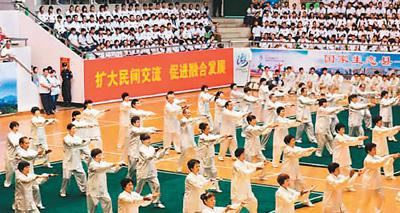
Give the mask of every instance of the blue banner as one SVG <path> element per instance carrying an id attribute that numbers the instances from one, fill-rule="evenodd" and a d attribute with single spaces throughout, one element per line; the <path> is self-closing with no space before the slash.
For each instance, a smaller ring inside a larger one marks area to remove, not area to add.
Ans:
<path id="1" fill-rule="evenodd" d="M 400 67 L 400 53 L 385 53 L 363 52 L 337 51 L 305 50 L 292 50 L 270 49 L 266 49 L 252 48 L 252 60 L 250 66 L 251 73 L 259 73 L 261 68 L 269 66 L 271 70 L 284 70 L 284 67 L 291 66 L 296 70 L 302 66 L 307 72 L 310 67 L 315 67 L 317 71 L 324 67 L 328 68 L 329 71 L 333 73 L 339 71 L 343 74 L 364 73 L 371 74 L 376 70 L 384 74 L 395 71 L 399 73 Z"/>

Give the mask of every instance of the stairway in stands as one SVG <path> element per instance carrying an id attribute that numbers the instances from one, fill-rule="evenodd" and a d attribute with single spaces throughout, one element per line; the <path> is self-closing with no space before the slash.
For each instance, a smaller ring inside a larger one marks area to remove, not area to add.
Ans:
<path id="1" fill-rule="evenodd" d="M 243 19 L 233 19 L 219 18 L 215 18 L 212 20 L 219 23 L 218 30 L 221 35 L 221 40 L 224 41 L 228 41 L 230 40 L 235 41 L 239 41 L 238 43 L 234 43 L 234 47 L 248 47 L 248 41 L 251 34 L 251 31 L 249 27 L 247 27 L 243 26 Z"/>

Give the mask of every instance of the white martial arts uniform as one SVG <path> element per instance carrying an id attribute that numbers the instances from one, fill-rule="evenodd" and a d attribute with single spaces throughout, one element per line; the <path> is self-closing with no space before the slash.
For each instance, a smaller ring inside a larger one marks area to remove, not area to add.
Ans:
<path id="1" fill-rule="evenodd" d="M 188 156 L 191 149 L 193 149 L 193 150 L 197 148 L 197 146 L 194 140 L 194 134 L 193 125 L 198 122 L 199 122 L 201 118 L 200 117 L 196 118 L 188 118 L 184 116 L 180 121 L 181 129 L 181 137 L 180 135 L 181 141 L 181 150 L 182 152 L 178 160 L 178 171 L 180 171 L 181 170 L 185 160 Z"/>
<path id="2" fill-rule="evenodd" d="M 383 125 L 386 127 L 392 127 L 393 125 L 393 119 L 392 106 L 399 104 L 399 98 L 397 97 L 393 98 L 382 98 L 380 104 L 380 116 L 382 116 Z M 388 139 L 391 140 L 395 141 L 396 139 L 392 136 Z"/>
<path id="3" fill-rule="evenodd" d="M 219 157 L 220 159 L 224 157 L 229 146 L 229 150 L 232 158 L 233 156 L 234 158 L 234 151 L 235 151 L 237 147 L 236 130 L 236 126 L 239 121 L 243 118 L 244 114 L 245 113 L 238 112 L 224 108 L 222 112 L 221 131 L 220 129 L 221 135 L 231 135 L 233 136 L 233 140 L 225 140 L 221 142 L 220 146 Z"/>
<path id="4" fill-rule="evenodd" d="M 102 161 L 98 162 L 94 160 L 92 160 L 89 165 L 88 171 L 87 192 L 86 194 L 87 198 L 87 209 L 88 213 L 94 213 L 99 203 L 101 204 L 101 207 L 104 213 L 113 213 L 112 205 L 110 196 L 108 192 L 107 181 L 107 173 L 111 172 L 113 173 L 118 172 L 120 168 L 119 166 L 115 166 L 111 163 Z"/>
<path id="5" fill-rule="evenodd" d="M 347 212 L 347 211 L 343 202 L 343 189 L 350 183 L 354 182 L 354 181 L 357 176 L 356 173 L 353 177 L 341 175 L 340 174 L 337 176 L 333 174 L 329 174 L 326 179 L 326 185 L 322 202 L 323 209 L 323 213 L 342 213 Z"/>
<path id="6" fill-rule="evenodd" d="M 130 116 L 129 111 L 131 107 L 131 105 L 130 101 L 122 101 L 120 105 L 120 115 L 119 122 L 120 120 L 119 131 L 119 140 L 117 146 L 120 148 L 122 148 L 121 161 L 124 161 L 126 157 L 127 153 L 128 140 L 130 140 L 126 137 L 128 136 L 127 132 L 129 128 L 130 124 Z"/>
<path id="7" fill-rule="evenodd" d="M 203 92 L 200 92 L 198 99 L 198 109 L 199 115 L 202 115 L 207 117 L 209 125 L 210 125 L 210 129 L 213 129 L 213 121 L 210 109 L 210 101 L 215 97 L 206 92 L 202 91 Z"/>
<path id="8" fill-rule="evenodd" d="M 257 157 L 260 160 L 264 161 L 266 159 L 265 158 L 262 152 L 263 147 L 260 141 L 260 137 L 261 135 L 265 135 L 271 132 L 273 130 L 266 125 L 262 126 L 256 126 L 248 125 L 245 130 L 245 143 L 244 147 L 246 151 L 246 159 L 252 163 L 253 157 Z"/>
<path id="9" fill-rule="evenodd" d="M 284 139 L 289 133 L 289 128 L 298 126 L 298 123 L 294 120 L 289 119 L 285 117 L 279 116 L 277 116 L 275 122 L 278 126 L 276 127 L 275 128 L 273 135 L 273 155 L 272 166 L 274 167 L 278 167 L 282 153 L 285 147 Z"/>
<path id="10" fill-rule="evenodd" d="M 295 203 L 300 197 L 300 192 L 290 188 L 285 188 L 281 186 L 280 186 L 276 192 L 275 195 L 275 203 L 276 201 L 275 208 L 275 212 L 278 213 L 294 213 L 295 211 Z"/>
<path id="11" fill-rule="evenodd" d="M 90 124 L 83 120 L 82 119 L 80 120 L 79 121 L 75 119 L 75 120 L 71 122 L 71 123 L 75 125 L 76 130 L 75 135 L 82 139 L 86 141 L 90 141 L 91 139 L 86 136 L 87 135 L 86 132 L 87 130 L 90 126 Z M 87 145 L 81 147 L 80 151 L 84 158 L 87 165 L 89 165 L 89 164 L 91 160 L 89 144 L 88 142 Z"/>
<path id="12" fill-rule="evenodd" d="M 281 173 L 285 173 L 289 175 L 291 180 L 292 180 L 290 186 L 290 187 L 300 191 L 305 189 L 305 183 L 303 178 L 300 173 L 300 167 L 299 160 L 300 158 L 309 156 L 314 152 L 314 148 L 303 148 L 295 146 L 293 147 L 286 145 L 286 146 L 283 152 L 283 159 L 282 164 Z M 309 201 L 308 196 L 304 198 L 303 202 L 305 202 Z"/>
<path id="13" fill-rule="evenodd" d="M 143 207 L 148 205 L 152 202 L 150 201 L 145 201 L 143 196 L 133 191 L 130 193 L 126 191 L 124 191 L 120 193 L 118 197 L 118 213 L 139 213 L 139 207 Z"/>
<path id="14" fill-rule="evenodd" d="M 181 152 L 180 141 L 180 123 L 178 117 L 178 115 L 182 113 L 182 108 L 178 105 L 176 101 L 174 101 L 174 103 L 170 104 L 172 103 L 167 102 L 164 109 L 164 137 L 163 144 L 164 148 L 172 146 L 171 145 L 173 141 L 175 149 L 179 154 Z"/>
<path id="15" fill-rule="evenodd" d="M 315 126 L 316 137 L 318 145 L 318 149 L 316 153 L 317 156 L 322 156 L 323 151 L 325 146 L 330 154 L 332 154 L 332 145 L 333 137 L 331 133 L 330 126 L 332 120 L 332 116 L 333 116 L 340 112 L 344 108 L 340 107 L 325 107 L 321 106 L 317 109 L 316 120 L 316 128 Z"/>
<path id="16" fill-rule="evenodd" d="M 139 156 L 139 148 L 141 144 L 140 135 L 143 134 L 149 134 L 157 132 L 155 127 L 138 127 L 131 125 L 129 129 L 127 135 L 128 133 L 129 143 L 127 148 L 128 156 L 128 171 L 127 176 L 135 180 L 136 174 L 137 164 Z"/>
<path id="17" fill-rule="evenodd" d="M 16 150 L 19 145 L 19 140 L 22 136 L 23 135 L 18 132 L 11 131 L 7 136 L 7 152 L 5 156 L 5 161 L 6 177 L 4 182 L 4 186 L 8 187 L 10 186 L 15 172 L 16 166 L 17 165 L 15 160 L 16 154 Z"/>
<path id="18" fill-rule="evenodd" d="M 146 183 L 148 183 L 150 187 L 152 193 L 160 193 L 160 186 L 158 178 L 157 170 L 155 161 L 162 158 L 165 155 L 166 149 L 156 152 L 154 147 L 150 145 L 148 146 L 141 144 L 139 147 L 139 156 L 137 166 L 137 181 L 136 192 L 140 194 L 142 191 Z M 157 204 L 161 202 L 159 196 L 152 202 Z"/>
<path id="19" fill-rule="evenodd" d="M 332 162 L 335 162 L 339 164 L 341 173 L 346 176 L 350 174 L 352 162 L 349 147 L 352 146 L 361 145 L 363 144 L 363 140 L 361 140 L 357 137 L 351 137 L 345 134 L 341 135 L 337 134 L 333 141 L 333 151 Z M 346 187 L 351 189 L 352 184 Z"/>
<path id="20" fill-rule="evenodd" d="M 205 191 L 211 188 L 213 188 L 213 183 L 209 180 L 207 180 L 204 176 L 190 172 L 187 176 L 185 180 L 185 191 L 183 201 L 183 213 L 194 213 L 201 212 L 202 207 L 203 203 L 200 197 Z"/>
<path id="21" fill-rule="evenodd" d="M 105 111 L 103 110 L 90 109 L 86 108 L 87 109 L 83 110 L 82 115 L 84 121 L 90 124 L 90 127 L 86 130 L 87 138 L 89 138 L 96 141 L 95 148 L 102 148 L 102 141 L 100 129 L 99 125 L 98 118 L 103 115 Z"/>
<path id="22" fill-rule="evenodd" d="M 213 132 L 217 134 L 221 133 L 220 132 L 222 117 L 222 112 L 225 105 L 227 101 L 228 100 L 226 100 L 219 98 L 215 101 L 214 122 L 214 127 Z"/>
<path id="23" fill-rule="evenodd" d="M 362 136 L 364 135 L 364 131 L 362 125 L 362 120 L 366 109 L 368 109 L 368 104 L 360 103 L 361 102 L 353 103 L 355 102 L 350 102 L 349 107 L 349 115 L 348 119 L 349 131 L 349 135 L 357 137 L 358 136 Z"/>
<path id="24" fill-rule="evenodd" d="M 326 98 L 328 102 L 330 107 L 336 107 L 339 100 L 342 100 L 347 96 L 343 94 L 337 94 L 329 93 L 329 91 L 326 95 Z M 335 128 L 339 121 L 338 117 L 336 113 L 332 114 L 334 115 L 331 115 L 330 127 L 330 131 L 333 136 L 337 135 L 336 134 Z"/>
<path id="25" fill-rule="evenodd" d="M 397 134 L 400 130 L 399 127 L 390 127 L 390 128 L 382 126 L 383 127 L 376 126 L 373 128 L 372 135 L 372 140 L 376 145 L 377 156 L 384 156 L 389 154 L 389 150 L 387 141 L 387 137 L 393 136 Z M 393 160 L 389 160 L 383 167 L 384 173 L 386 177 L 393 177 L 394 173 L 393 162 Z"/>
<path id="26" fill-rule="evenodd" d="M 16 213 L 38 213 L 40 212 L 37 207 L 37 204 L 34 199 L 34 192 L 33 187 L 43 183 L 47 181 L 48 180 L 48 176 L 45 178 L 38 178 L 36 177 L 38 176 L 31 172 L 27 175 L 25 175 L 21 172 L 17 169 L 15 173 L 16 178 L 15 195 L 14 205 Z M 43 174 L 41 175 L 45 175 L 47 174 Z"/>
<path id="27" fill-rule="evenodd" d="M 303 131 L 305 131 L 307 135 L 310 142 L 316 142 L 315 136 L 314 133 L 314 128 L 311 117 L 311 106 L 315 105 L 318 101 L 316 99 L 312 99 L 308 97 L 301 95 L 300 95 L 297 100 L 296 119 L 301 122 L 300 126 L 297 127 L 296 134 L 296 141 L 301 141 Z"/>
<path id="28" fill-rule="evenodd" d="M 34 165 L 35 159 L 36 159 L 43 156 L 43 154 L 41 155 L 39 155 L 37 151 L 34 150 L 29 148 L 27 150 L 20 148 L 22 147 L 17 147 L 16 152 L 15 160 L 17 164 L 22 161 L 25 161 L 29 163 L 30 165 L 30 174 L 34 174 Z M 38 184 L 34 182 L 32 185 L 33 198 L 37 206 L 43 206 L 41 196 L 39 184 Z"/>
<path id="29" fill-rule="evenodd" d="M 374 211 L 377 212 L 381 212 L 381 210 L 384 198 L 384 194 L 382 186 L 382 177 L 380 171 L 383 166 L 390 161 L 393 161 L 393 157 L 389 155 L 381 157 L 377 155 L 373 156 L 368 154 L 364 160 L 364 168 L 365 170 L 362 176 L 362 183 L 361 181 L 362 189 L 360 207 L 362 208 L 367 207 L 371 202 L 376 204 Z M 360 212 L 360 209 L 357 210 Z"/>
<path id="30" fill-rule="evenodd" d="M 202 209 L 201 213 L 224 213 L 226 208 L 224 207 L 217 207 L 211 208 L 207 206 L 203 205 L 203 209 Z"/>
<path id="31" fill-rule="evenodd" d="M 231 90 L 230 93 L 230 99 L 234 105 L 234 110 L 237 111 L 242 111 L 242 109 L 244 106 L 244 101 L 243 99 L 245 94 L 241 91 L 240 92 L 238 88 L 237 90 Z"/>
<path id="32" fill-rule="evenodd" d="M 251 175 L 256 171 L 257 167 L 264 167 L 264 162 L 253 163 L 246 161 L 236 160 L 233 164 L 233 172 L 231 186 L 231 197 L 232 203 L 240 203 L 244 201 L 248 203 L 244 207 L 251 213 L 257 213 L 258 202 L 252 191 L 251 186 Z"/>
<path id="33" fill-rule="evenodd" d="M 64 138 L 63 142 L 64 152 L 64 156 L 62 164 L 63 170 L 63 177 L 60 192 L 60 194 L 66 194 L 67 189 L 71 176 L 74 175 L 79 189 L 82 193 L 86 192 L 86 174 L 83 168 L 80 155 L 82 147 L 87 146 L 87 142 L 83 141 L 79 136 L 67 134 Z"/>
<path id="34" fill-rule="evenodd" d="M 37 151 L 40 147 L 41 148 L 45 150 L 49 150 L 46 137 L 45 126 L 48 124 L 55 122 L 55 120 L 53 119 L 45 119 L 44 117 L 38 116 L 34 116 L 31 120 L 31 136 L 33 139 L 33 143 L 30 144 L 31 148 Z M 45 155 L 45 162 L 43 163 L 49 163 L 48 159 L 48 155 Z"/>

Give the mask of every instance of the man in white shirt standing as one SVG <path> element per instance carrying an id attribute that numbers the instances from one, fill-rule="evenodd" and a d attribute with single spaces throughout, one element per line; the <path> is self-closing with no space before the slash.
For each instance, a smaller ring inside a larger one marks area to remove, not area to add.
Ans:
<path id="1" fill-rule="evenodd" d="M 43 75 L 40 75 L 39 78 L 39 92 L 42 104 L 45 111 L 47 115 L 54 114 L 52 110 L 52 105 L 51 94 L 51 84 L 49 80 L 48 79 L 49 71 L 46 67 L 44 70 L 43 68 Z"/>
<path id="2" fill-rule="evenodd" d="M 10 187 L 15 171 L 16 167 L 15 157 L 16 155 L 16 150 L 18 146 L 19 142 L 19 140 L 22 136 L 23 135 L 18 132 L 19 130 L 19 123 L 15 121 L 12 121 L 9 125 L 10 130 L 11 130 L 7 136 L 7 152 L 5 156 L 5 160 L 6 164 L 5 163 L 6 171 L 6 177 L 4 183 L 4 187 L 6 188 Z"/>
<path id="3" fill-rule="evenodd" d="M 390 160 L 394 160 L 400 157 L 399 153 L 383 156 L 378 156 L 377 153 L 376 144 L 372 143 L 365 144 L 365 149 L 368 154 L 364 160 L 364 169 L 365 171 L 362 178 L 362 189 L 360 205 L 357 211 L 358 213 L 365 212 L 365 208 L 368 208 L 371 203 L 375 203 L 375 206 L 372 206 L 372 208 L 375 212 L 380 213 L 383 205 L 384 198 L 384 194 L 382 186 L 382 179 L 380 171 L 383 166 Z"/>
<path id="4" fill-rule="evenodd" d="M 252 191 L 251 186 L 251 175 L 257 171 L 262 171 L 269 162 L 265 161 L 256 163 L 252 163 L 245 160 L 245 148 L 239 148 L 235 150 L 235 156 L 238 160 L 233 163 L 233 171 L 231 187 L 231 197 L 232 203 L 240 203 L 244 202 L 248 203 L 244 207 L 251 213 L 257 213 L 258 202 Z"/>

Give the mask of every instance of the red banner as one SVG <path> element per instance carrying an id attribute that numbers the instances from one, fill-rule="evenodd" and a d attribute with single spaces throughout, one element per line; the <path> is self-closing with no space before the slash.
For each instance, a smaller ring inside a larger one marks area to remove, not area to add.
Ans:
<path id="1" fill-rule="evenodd" d="M 120 95 L 124 92 L 128 92 L 132 97 L 145 96 L 165 93 L 170 90 L 179 91 L 198 89 L 204 84 L 210 87 L 216 86 L 220 86 L 232 83 L 233 79 L 233 49 L 230 48 L 226 49 L 221 49 L 201 51 L 196 51 L 166 54 L 142 56 L 133 56 L 118 58 L 113 58 L 90 60 L 84 61 L 85 82 L 85 99 L 90 99 L 96 102 L 120 99 Z"/>

